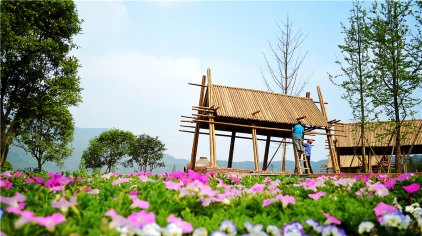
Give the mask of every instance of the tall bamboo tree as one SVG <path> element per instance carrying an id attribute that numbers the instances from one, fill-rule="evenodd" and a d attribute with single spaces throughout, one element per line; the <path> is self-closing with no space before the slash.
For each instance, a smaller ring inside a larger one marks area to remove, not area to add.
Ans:
<path id="1" fill-rule="evenodd" d="M 395 139 L 395 157 L 396 155 L 395 167 L 398 172 L 402 170 L 402 158 L 401 148 L 402 134 L 401 130 L 402 126 L 402 120 L 411 117 L 415 112 L 414 107 L 421 102 L 420 98 L 414 95 L 415 89 L 421 86 L 421 72 L 422 66 L 421 62 L 422 58 L 421 49 L 420 21 L 413 28 L 411 21 L 415 19 L 413 10 L 416 7 L 412 1 L 396 1 L 388 0 L 382 3 L 374 2 L 372 9 L 373 16 L 370 18 L 371 22 L 371 47 L 373 51 L 372 82 L 371 81 L 372 91 L 371 96 L 373 100 L 374 106 L 380 106 L 394 124 L 394 128 L 393 132 Z"/>
<path id="2" fill-rule="evenodd" d="M 341 98 L 347 100 L 352 110 L 353 117 L 359 125 L 359 130 L 360 136 L 359 141 L 362 152 L 362 165 L 364 173 L 370 170 L 371 165 L 366 163 L 365 128 L 367 121 L 372 119 L 374 114 L 369 97 L 370 67 L 371 57 L 370 59 L 369 37 L 369 25 L 367 21 L 367 11 L 362 7 L 362 2 L 357 1 L 353 3 L 353 8 L 350 12 L 349 25 L 341 24 L 342 32 L 345 36 L 343 45 L 338 45 L 343 55 L 343 60 L 337 60 L 336 63 L 340 66 L 343 73 L 335 76 L 329 75 L 331 81 L 335 84 L 343 88 L 345 92 Z M 341 82 L 337 80 L 344 78 Z"/>

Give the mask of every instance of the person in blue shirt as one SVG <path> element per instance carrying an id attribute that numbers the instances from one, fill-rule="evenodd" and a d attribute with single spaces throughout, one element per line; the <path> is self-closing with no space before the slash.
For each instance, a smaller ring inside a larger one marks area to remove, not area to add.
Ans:
<path id="1" fill-rule="evenodd" d="M 293 128 L 293 142 L 296 147 L 297 151 L 301 154 L 304 152 L 304 148 L 302 144 L 302 143 L 304 128 L 302 125 L 302 121 L 300 120 L 298 120 L 298 122 Z"/>
<path id="2" fill-rule="evenodd" d="M 311 173 L 313 173 L 313 171 L 310 163 L 311 151 L 312 146 L 310 145 L 312 144 L 314 140 L 312 139 L 308 139 L 306 143 L 303 143 L 303 145 L 305 149 L 306 157 L 309 167 L 310 174 Z M 306 163 L 305 162 L 303 163 L 306 168 Z"/>

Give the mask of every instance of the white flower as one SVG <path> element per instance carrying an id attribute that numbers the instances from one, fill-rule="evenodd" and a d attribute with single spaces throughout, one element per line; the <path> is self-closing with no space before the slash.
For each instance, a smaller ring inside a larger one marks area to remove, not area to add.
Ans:
<path id="1" fill-rule="evenodd" d="M 226 232 L 227 235 L 230 236 L 235 236 L 237 233 L 237 228 L 235 224 L 232 221 L 226 220 L 222 222 L 219 228 L 219 230 Z"/>
<path id="2" fill-rule="evenodd" d="M 164 236 L 182 236 L 183 234 L 183 230 L 178 226 L 174 223 L 172 223 L 168 225 L 167 226 L 164 230 L 163 228 L 163 232 L 162 232 Z"/>
<path id="3" fill-rule="evenodd" d="M 200 228 L 197 228 L 193 231 L 192 236 L 208 236 L 208 232 L 207 232 L 206 228 L 202 227 L 198 227 Z"/>
<path id="4" fill-rule="evenodd" d="M 411 213 L 412 215 L 415 209 L 412 205 L 407 206 L 405 207 L 405 211 Z"/>
<path id="5" fill-rule="evenodd" d="M 150 223 L 152 224 L 147 224 L 142 227 L 142 230 L 141 235 L 146 236 L 161 236 L 161 228 L 158 224 L 154 223 Z"/>
<path id="6" fill-rule="evenodd" d="M 281 235 L 280 231 L 278 227 L 273 225 L 268 225 L 266 231 L 270 236 L 279 236 Z"/>
<path id="7" fill-rule="evenodd" d="M 366 233 L 370 233 L 372 229 L 373 229 L 375 225 L 372 222 L 364 221 L 360 223 L 358 230 L 359 234 L 362 234 L 366 232 Z"/>

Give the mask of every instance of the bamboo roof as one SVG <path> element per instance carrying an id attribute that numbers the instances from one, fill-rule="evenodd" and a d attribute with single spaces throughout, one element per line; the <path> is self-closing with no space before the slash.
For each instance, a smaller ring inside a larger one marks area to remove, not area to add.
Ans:
<path id="1" fill-rule="evenodd" d="M 344 168 L 351 167 L 361 167 L 362 165 L 361 160 L 361 156 L 345 155 L 343 156 L 341 156 L 339 165 Z M 382 156 L 371 156 L 371 162 L 372 166 L 377 166 L 380 161 L 382 158 Z M 332 165 L 331 158 L 328 158 L 327 168 L 332 168 Z M 366 162 L 368 159 L 368 157 L 366 157 Z"/>
<path id="2" fill-rule="evenodd" d="M 365 146 L 368 146 L 375 151 L 376 154 L 391 154 L 391 149 L 395 144 L 395 136 L 391 138 L 391 134 L 394 129 L 394 122 L 369 122 L 365 128 L 365 137 L 366 139 Z M 343 135 L 336 137 L 336 148 L 340 153 L 340 155 L 348 155 L 353 154 L 352 149 L 355 149 L 356 153 L 359 154 L 360 141 L 360 128 L 358 123 L 344 123 L 346 124 L 336 125 L 335 127 L 336 133 Z M 417 119 L 415 120 L 407 120 L 403 121 L 401 129 L 402 138 L 401 141 L 402 151 L 407 153 L 412 146 L 412 153 L 422 153 L 422 136 L 420 127 L 422 126 L 422 119 Z"/>
<path id="3" fill-rule="evenodd" d="M 251 89 L 239 88 L 213 84 L 211 91 L 211 104 L 207 105 L 217 107 L 216 116 L 216 121 L 219 118 L 228 118 L 238 120 L 246 120 L 254 122 L 264 122 L 277 124 L 292 125 L 296 124 L 299 117 L 305 117 L 302 121 L 305 126 L 312 127 L 327 127 L 327 121 L 315 104 L 311 98 L 287 95 Z"/>

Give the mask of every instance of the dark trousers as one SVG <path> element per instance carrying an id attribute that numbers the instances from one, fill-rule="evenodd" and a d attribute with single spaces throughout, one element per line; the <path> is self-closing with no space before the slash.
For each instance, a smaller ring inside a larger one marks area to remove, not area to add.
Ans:
<path id="1" fill-rule="evenodd" d="M 314 173 L 313 172 L 310 162 L 310 156 L 307 156 L 306 154 L 307 163 L 308 161 L 309 169 L 310 173 Z M 303 164 L 306 169 L 306 164 L 304 160 Z"/>

